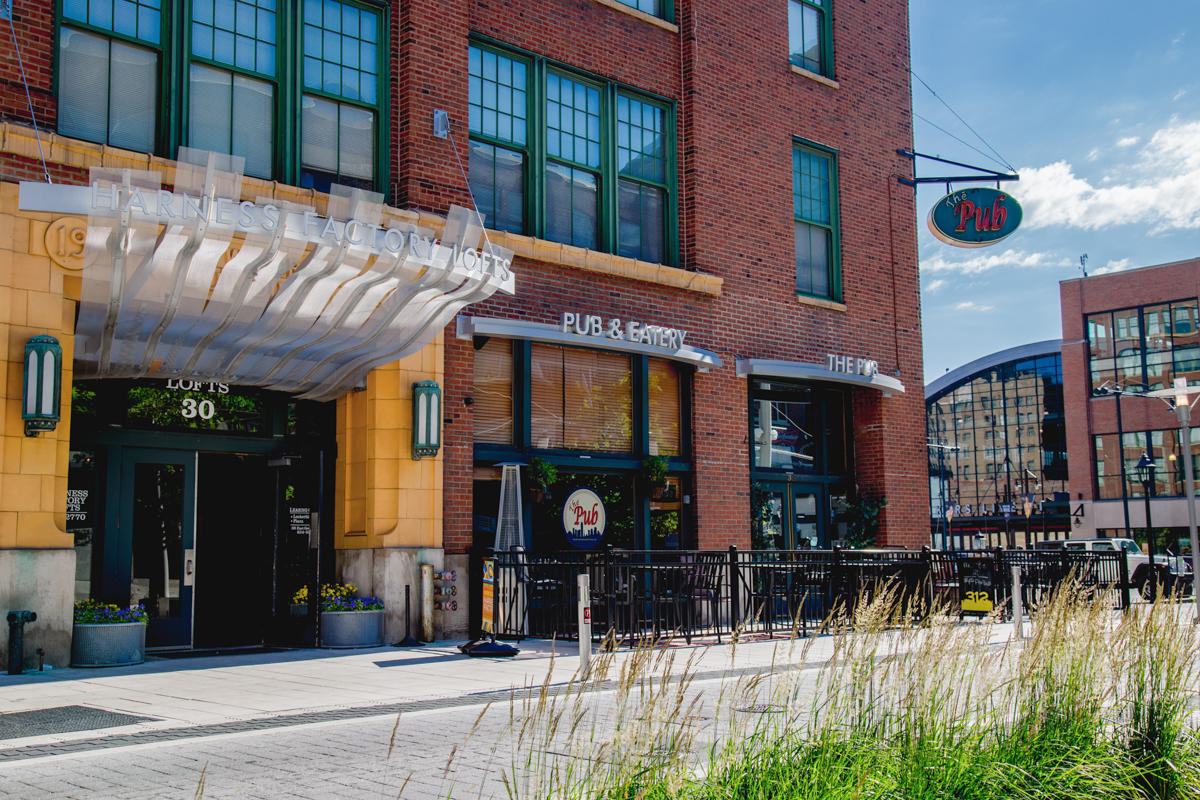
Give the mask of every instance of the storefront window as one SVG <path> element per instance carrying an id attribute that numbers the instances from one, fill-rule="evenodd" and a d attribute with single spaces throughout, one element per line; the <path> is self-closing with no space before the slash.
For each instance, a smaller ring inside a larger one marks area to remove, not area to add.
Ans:
<path id="1" fill-rule="evenodd" d="M 649 451 L 651 455 L 676 456 L 681 455 L 680 406 L 680 378 L 678 369 L 672 362 L 652 358 L 648 363 L 649 428 Z"/>
<path id="2" fill-rule="evenodd" d="M 631 358 L 626 355 L 534 344 L 531 355 L 531 444 L 537 449 L 564 449 L 619 453 L 632 452 L 632 421 Z"/>
<path id="3" fill-rule="evenodd" d="M 1126 497 L 1143 497 L 1143 487 L 1136 466 L 1144 452 L 1155 461 L 1154 496 L 1179 497 L 1184 495 L 1184 456 L 1179 447 L 1180 438 L 1178 429 L 1157 430 L 1125 433 L 1118 444 L 1118 434 L 1102 434 L 1094 437 L 1095 464 L 1097 477 L 1097 498 L 1102 499 L 1118 499 L 1122 497 L 1121 458 L 1125 461 L 1124 479 L 1127 486 Z M 1193 468 L 1200 473 L 1200 429 L 1191 431 Z"/>
<path id="4" fill-rule="evenodd" d="M 513 444 L 513 361 L 511 340 L 491 339 L 475 351 L 473 392 L 474 406 L 474 441 L 495 444 Z"/>
<path id="5" fill-rule="evenodd" d="M 75 601 L 91 598 L 93 566 L 100 556 L 96 549 L 97 518 L 95 454 L 93 450 L 73 450 L 69 452 L 65 524 L 67 532 L 73 535 L 76 558 L 75 577 Z"/>

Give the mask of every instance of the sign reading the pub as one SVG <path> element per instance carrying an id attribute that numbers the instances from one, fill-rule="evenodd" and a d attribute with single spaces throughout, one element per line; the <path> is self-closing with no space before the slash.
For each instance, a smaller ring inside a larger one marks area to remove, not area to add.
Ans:
<path id="1" fill-rule="evenodd" d="M 598 544 L 604 533 L 606 526 L 606 516 L 603 503 L 598 495 L 590 489 L 580 488 L 572 492 L 567 498 L 564 504 L 562 518 L 565 536 L 572 545 L 581 549 L 592 549 Z"/>
<path id="2" fill-rule="evenodd" d="M 933 206 L 928 216 L 928 227 L 940 241 L 954 246 L 972 248 L 994 244 L 1004 239 L 1016 231 L 1022 219 L 1022 209 L 1015 199 L 1006 193 L 989 187 L 973 187 L 947 194 Z"/>

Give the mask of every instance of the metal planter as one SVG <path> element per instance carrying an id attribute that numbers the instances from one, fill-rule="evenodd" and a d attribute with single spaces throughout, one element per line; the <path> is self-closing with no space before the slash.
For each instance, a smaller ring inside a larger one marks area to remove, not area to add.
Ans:
<path id="1" fill-rule="evenodd" d="M 145 658 L 145 641 L 147 625 L 141 622 L 127 623 L 77 624 L 73 625 L 71 667 L 84 667 L 128 666 L 142 663 Z"/>
<path id="2" fill-rule="evenodd" d="M 335 612 L 322 612 L 320 616 L 320 645 L 324 648 L 355 648 L 380 646 L 383 642 L 383 609 L 372 610 Z"/>

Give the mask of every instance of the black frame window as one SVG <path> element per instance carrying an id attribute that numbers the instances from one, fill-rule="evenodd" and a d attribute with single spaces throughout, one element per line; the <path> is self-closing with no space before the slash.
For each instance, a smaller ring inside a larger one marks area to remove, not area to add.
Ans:
<path id="1" fill-rule="evenodd" d="M 1186 377 L 1189 385 L 1200 385 L 1200 305 L 1195 298 L 1094 313 L 1085 316 L 1092 394 L 1102 394 L 1117 387 L 1127 391 L 1150 391 L 1170 387 L 1175 377 Z"/>

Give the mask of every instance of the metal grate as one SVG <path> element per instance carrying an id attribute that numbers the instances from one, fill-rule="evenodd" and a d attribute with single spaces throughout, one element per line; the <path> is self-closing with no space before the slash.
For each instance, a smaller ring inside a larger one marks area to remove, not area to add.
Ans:
<path id="1" fill-rule="evenodd" d="M 0 714 L 0 740 L 51 734 L 116 727 L 157 720 L 153 717 L 139 716 L 76 705 Z"/>

